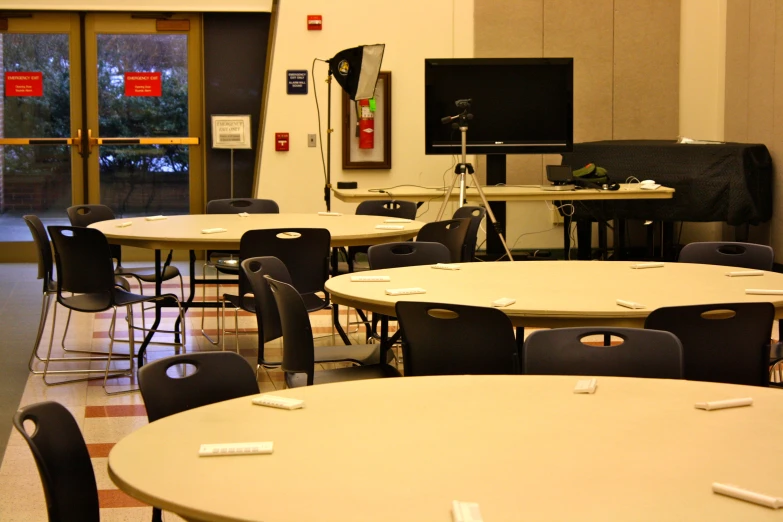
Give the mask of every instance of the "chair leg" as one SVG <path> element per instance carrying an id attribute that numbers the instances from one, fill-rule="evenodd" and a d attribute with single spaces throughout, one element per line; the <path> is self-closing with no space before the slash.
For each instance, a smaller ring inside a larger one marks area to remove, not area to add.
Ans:
<path id="1" fill-rule="evenodd" d="M 206 332 L 204 327 L 205 325 L 205 313 L 206 307 L 202 306 L 201 321 L 201 334 L 213 345 L 217 345 L 221 343 L 221 331 L 219 314 L 216 314 L 217 338 L 213 340 Z M 216 298 L 220 295 L 219 291 L 220 287 L 219 282 L 219 271 L 215 270 L 217 283 Z M 206 303 L 206 284 L 202 284 L 202 303 Z M 202 270 L 202 279 L 206 279 L 206 271 L 209 263 L 204 263 Z"/>
<path id="2" fill-rule="evenodd" d="M 110 330 L 109 353 L 104 372 L 104 376 L 103 389 L 105 394 L 110 395 L 116 395 L 138 391 L 138 388 L 113 392 L 107 391 L 107 379 L 124 375 L 109 375 L 116 325 L 117 307 L 113 307 L 113 313 L 109 331 Z M 135 347 L 135 340 L 134 329 L 132 328 L 133 318 L 132 305 L 126 306 L 129 328 L 129 369 L 125 375 L 132 375 Z M 142 314 L 143 312 L 143 303 L 142 305 Z"/>

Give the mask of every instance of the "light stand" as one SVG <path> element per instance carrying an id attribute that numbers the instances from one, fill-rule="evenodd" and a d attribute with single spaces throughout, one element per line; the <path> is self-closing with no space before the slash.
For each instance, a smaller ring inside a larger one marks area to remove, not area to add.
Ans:
<path id="1" fill-rule="evenodd" d="M 327 211 L 331 211 L 331 136 L 333 132 L 331 125 L 331 89 L 333 76 L 353 101 L 373 98 L 385 48 L 385 44 L 375 44 L 355 47 L 338 52 L 333 58 L 327 61 L 329 68 L 327 80 L 328 89 L 327 112 L 327 143 L 326 170 L 324 196 Z M 348 139 L 344 135 L 343 139 Z"/>
<path id="2" fill-rule="evenodd" d="M 467 162 L 467 143 L 466 138 L 468 127 L 468 121 L 474 117 L 468 112 L 470 108 L 470 99 L 455 101 L 458 108 L 462 108 L 463 112 L 455 116 L 448 116 L 441 119 L 443 123 L 453 122 L 453 126 L 461 131 L 461 162 L 455 166 L 455 176 L 445 196 L 435 221 L 440 221 L 444 214 L 448 202 L 458 179 L 460 180 L 460 187 L 459 208 L 463 207 L 466 200 L 466 181 L 467 175 L 474 175 L 473 165 Z M 480 183 L 474 183 L 489 218 L 499 238 L 510 261 L 514 260 L 507 245 L 499 223 L 498 223 L 481 187 Z"/>

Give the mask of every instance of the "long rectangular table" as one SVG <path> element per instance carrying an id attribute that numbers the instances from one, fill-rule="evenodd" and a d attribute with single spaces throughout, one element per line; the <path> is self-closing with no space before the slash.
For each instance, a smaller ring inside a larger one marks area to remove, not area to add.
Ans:
<path id="1" fill-rule="evenodd" d="M 564 203 L 575 201 L 640 200 L 671 200 L 676 190 L 662 186 L 654 190 L 641 189 L 638 183 L 621 184 L 619 190 L 582 189 L 567 191 L 557 191 L 545 190 L 538 186 L 490 186 L 482 187 L 487 201 L 523 202 L 528 201 L 558 201 Z M 397 187 L 360 189 L 333 189 L 336 198 L 345 202 L 359 202 L 369 200 L 380 200 L 389 199 L 419 202 L 435 200 L 445 197 L 447 189 L 422 187 L 410 185 L 402 185 Z M 565 259 L 569 259 L 571 246 L 570 233 L 572 215 L 566 213 L 564 217 L 563 234 Z M 481 202 L 480 196 L 475 188 L 467 188 L 466 195 L 467 202 Z M 450 200 L 459 201 L 459 190 L 454 188 L 448 196 Z M 620 243 L 619 227 L 615 227 L 615 245 Z"/>

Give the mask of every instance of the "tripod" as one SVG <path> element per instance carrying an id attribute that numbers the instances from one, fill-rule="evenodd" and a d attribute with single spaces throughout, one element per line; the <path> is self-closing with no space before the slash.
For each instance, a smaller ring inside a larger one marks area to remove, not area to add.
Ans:
<path id="1" fill-rule="evenodd" d="M 455 186 L 458 178 L 460 181 L 460 186 L 459 207 L 462 208 L 466 200 L 466 175 L 474 175 L 474 169 L 471 163 L 467 163 L 466 144 L 466 136 L 468 128 L 467 120 L 472 119 L 472 115 L 467 112 L 469 105 L 469 100 L 459 100 L 456 102 L 458 107 L 465 107 L 465 110 L 459 115 L 442 118 L 444 123 L 455 119 L 459 119 L 459 123 L 452 124 L 460 129 L 461 135 L 461 162 L 456 165 L 455 170 L 455 176 L 449 189 L 446 191 L 443 202 L 436 217 L 436 221 L 441 221 L 451 194 Z M 510 261 L 514 261 L 512 255 L 499 225 L 479 183 L 474 183 L 486 211 L 490 221 L 499 237 L 501 242 Z"/>

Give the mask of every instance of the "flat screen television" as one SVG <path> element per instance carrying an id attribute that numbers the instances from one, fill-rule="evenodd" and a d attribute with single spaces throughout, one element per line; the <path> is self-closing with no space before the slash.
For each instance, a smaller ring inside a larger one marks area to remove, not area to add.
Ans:
<path id="1" fill-rule="evenodd" d="M 456 100 L 470 100 L 467 140 L 467 154 L 518 154 L 571 152 L 573 147 L 573 58 L 496 58 L 436 59 L 425 59 L 425 154 L 461 154 L 461 132 L 450 123 L 443 123 L 441 119 L 462 113 L 463 108 L 455 106 Z"/>

